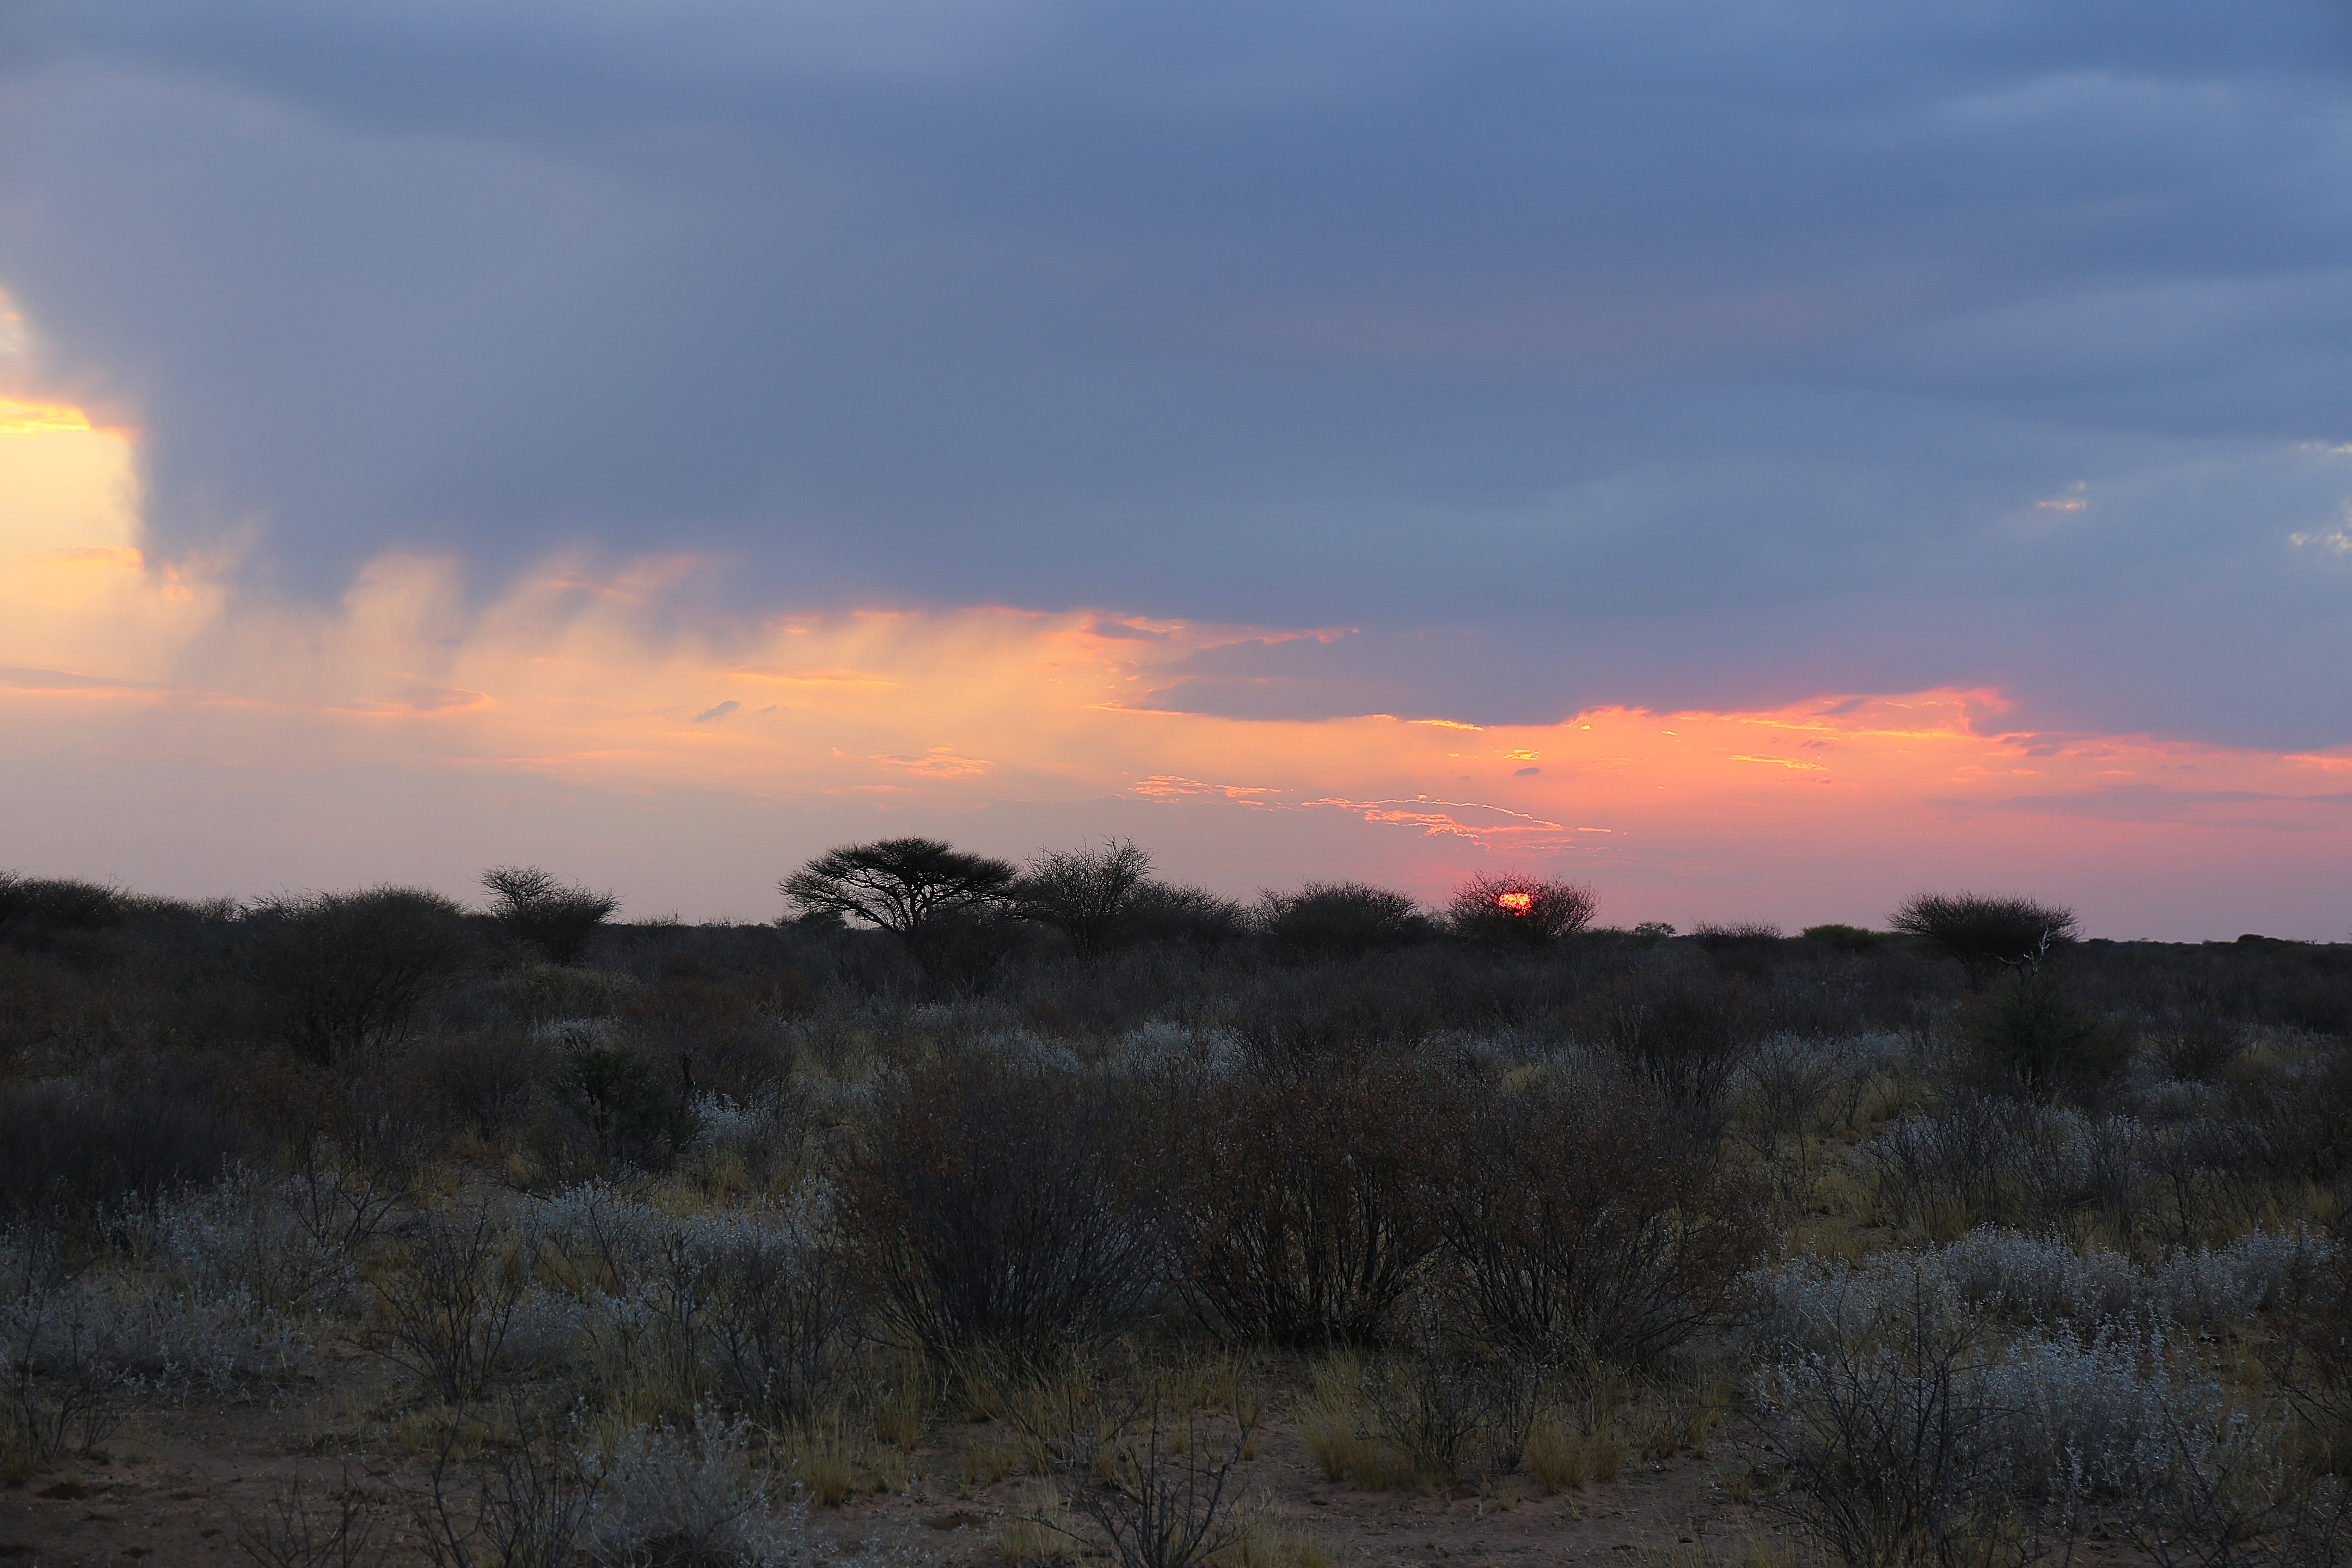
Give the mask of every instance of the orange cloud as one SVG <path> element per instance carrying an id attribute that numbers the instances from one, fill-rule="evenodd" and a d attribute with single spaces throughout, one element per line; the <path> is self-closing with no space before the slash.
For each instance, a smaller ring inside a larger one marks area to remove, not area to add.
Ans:
<path id="1" fill-rule="evenodd" d="M 2352 847 L 2351 755 L 2238 752 L 2133 736 L 2011 732 L 1997 691 L 1834 694 L 1759 712 L 1706 713 L 1601 708 L 1552 725 L 1477 725 L 1452 718 L 1243 721 L 1150 708 L 1171 667 L 1213 646 L 1294 633 L 1086 612 L 844 610 L 749 619 L 686 614 L 696 563 L 650 560 L 610 574 L 552 560 L 486 604 L 468 598 L 458 562 L 385 556 L 329 609 L 253 600 L 201 563 L 163 568 L 140 553 L 131 447 L 122 437 L 45 415 L 46 424 L 0 448 L 0 717 L 22 766 L 0 784 L 0 807 L 43 825 L 54 868 L 247 890 L 274 882 L 425 875 L 462 887 L 466 866 L 543 855 L 590 875 L 662 887 L 682 908 L 757 913 L 774 874 L 824 844 L 891 826 L 951 832 L 1007 854 L 1114 830 L 1159 847 L 1170 868 L 1241 891 L 1315 874 L 1386 879 L 1433 894 L 1475 867 L 1543 868 L 1598 883 L 1605 918 L 1870 920 L 1918 885 L 2024 886 L 2074 899 L 2114 933 L 2229 934 L 2235 924 L 2333 936 L 2345 922 L 2324 866 Z"/>

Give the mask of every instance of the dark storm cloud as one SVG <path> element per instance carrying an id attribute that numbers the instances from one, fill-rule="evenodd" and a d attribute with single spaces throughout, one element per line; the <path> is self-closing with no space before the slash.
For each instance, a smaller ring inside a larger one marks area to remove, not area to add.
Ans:
<path id="1" fill-rule="evenodd" d="M 1357 630 L 1331 643 L 1276 643 L 1182 675 L 1165 703 L 1236 713 L 1434 712 L 1479 721 L 1554 717 L 1590 702 L 1720 705 L 1941 683 L 2006 686 L 2037 723 L 2309 746 L 2352 739 L 2345 516 L 2352 418 L 2352 27 L 2337 5 L 1376 5 L 152 4 L 20 6 L 0 109 L 0 271 L 41 339 L 44 374 L 142 424 L 167 546 L 268 520 L 257 570 L 321 593 L 388 545 L 458 549 L 495 572 L 558 544 L 725 553 L 744 602 L 982 600 Z"/>

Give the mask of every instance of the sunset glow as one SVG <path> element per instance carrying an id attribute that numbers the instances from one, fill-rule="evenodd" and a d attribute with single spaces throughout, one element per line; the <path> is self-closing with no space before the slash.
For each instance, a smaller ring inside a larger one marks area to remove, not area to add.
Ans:
<path id="1" fill-rule="evenodd" d="M 358 879 L 424 877 L 456 889 L 491 859 L 558 859 L 633 889 L 636 905 L 768 917 L 762 890 L 792 860 L 843 837 L 919 826 L 1007 854 L 1114 831 L 1157 848 L 1168 871 L 1237 891 L 1339 872 L 1390 879 L 1433 899 L 1471 869 L 1524 866 L 1595 884 L 1605 921 L 1716 917 L 1868 922 L 1918 883 L 2081 887 L 2095 931 L 2206 936 L 2259 918 L 2331 936 L 2320 860 L 2352 847 L 2352 754 L 2227 751 L 2136 736 L 2013 731 L 1997 690 L 1837 693 L 1766 711 L 1663 713 L 1614 706 L 1538 725 L 1483 727 L 1437 712 L 1289 721 L 1174 712 L 1159 702 L 1174 668 L 1206 648 L 1323 633 L 983 606 L 725 616 L 708 607 L 717 562 L 653 557 L 613 570 L 552 558 L 487 598 L 470 598 L 459 562 L 389 554 L 372 563 L 331 612 L 233 591 L 216 562 L 151 563 L 138 541 L 131 450 L 121 437 L 52 415 L 0 450 L 10 531 L 0 551 L 0 720 L 42 768 L 11 773 L 5 808 L 54 824 L 30 858 L 58 871 L 132 866 L 185 893 Z M 2186 878 L 2240 889 L 2220 907 L 2168 908 L 2161 890 Z"/>

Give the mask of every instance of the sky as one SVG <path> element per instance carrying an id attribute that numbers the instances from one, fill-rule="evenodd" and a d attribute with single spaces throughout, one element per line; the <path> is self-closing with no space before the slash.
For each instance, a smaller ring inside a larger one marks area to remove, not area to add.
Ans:
<path id="1" fill-rule="evenodd" d="M 1508 868 L 1592 883 L 1605 921 L 1874 921 L 1926 887 L 2026 892 L 2074 904 L 2102 936 L 2352 936 L 2352 14 L 2339 4 L 1731 0 L 1123 5 L 1031 0 L 16 1 L 0 8 L 0 865 L 197 896 L 400 879 L 464 894 L 484 865 L 528 860 L 624 893 L 626 913 L 771 919 L 776 879 L 832 843 L 923 832 L 1003 855 L 1129 835 L 1171 875 L 1239 895 L 1313 878 L 1365 878 L 1434 898 L 1471 872 Z"/>

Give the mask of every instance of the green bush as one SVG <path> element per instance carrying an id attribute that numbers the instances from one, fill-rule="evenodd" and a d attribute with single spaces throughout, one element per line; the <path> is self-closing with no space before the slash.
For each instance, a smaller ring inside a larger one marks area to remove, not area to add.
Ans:
<path id="1" fill-rule="evenodd" d="M 595 1136 L 601 1154 L 641 1163 L 657 1163 L 690 1142 L 698 1126 L 693 1113 L 676 1092 L 661 1082 L 643 1058 L 625 1047 L 590 1044 L 566 1051 L 550 1086 L 555 1098 L 588 1123 Z"/>

